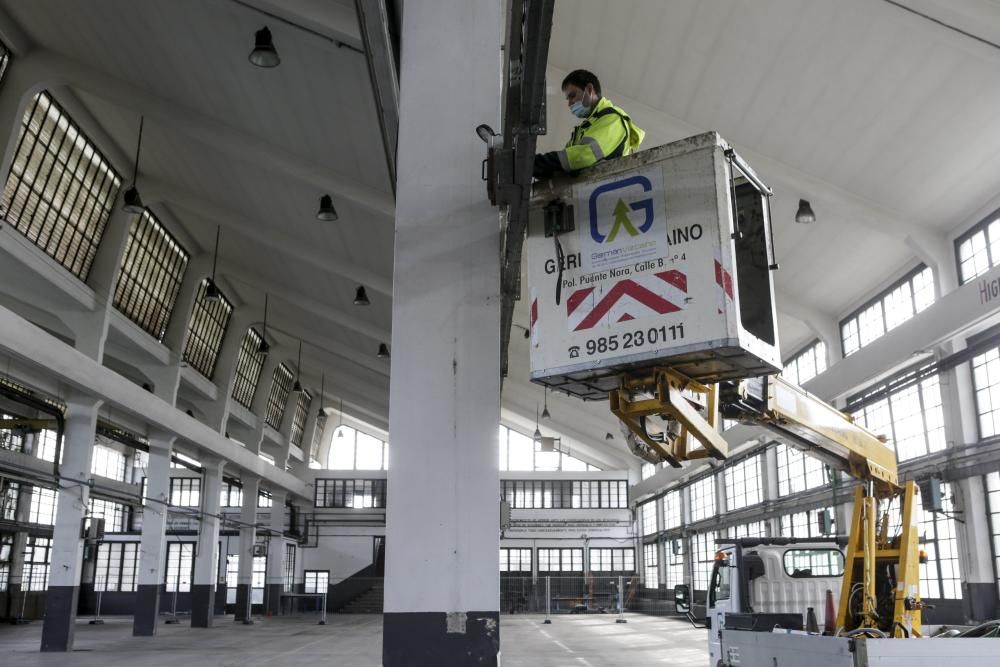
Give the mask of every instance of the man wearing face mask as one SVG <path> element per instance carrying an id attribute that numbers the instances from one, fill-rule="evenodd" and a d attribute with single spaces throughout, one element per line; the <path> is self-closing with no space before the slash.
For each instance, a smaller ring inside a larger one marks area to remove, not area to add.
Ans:
<path id="1" fill-rule="evenodd" d="M 573 173 L 593 165 L 602 160 L 615 158 L 632 153 L 639 148 L 646 132 L 636 126 L 625 112 L 602 96 L 600 82 L 594 74 L 585 70 L 574 70 L 564 78 L 561 88 L 565 95 L 570 112 L 584 121 L 574 129 L 570 140 L 562 150 L 535 155 L 533 175 L 537 178 L 548 178 L 559 173 Z"/>

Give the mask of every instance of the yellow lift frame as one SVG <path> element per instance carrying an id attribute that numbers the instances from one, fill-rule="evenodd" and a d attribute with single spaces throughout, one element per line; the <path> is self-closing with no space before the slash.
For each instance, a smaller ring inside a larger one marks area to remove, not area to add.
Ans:
<path id="1" fill-rule="evenodd" d="M 863 483 L 856 487 L 837 622 L 840 632 L 885 633 L 895 637 L 916 637 L 921 635 L 921 602 L 919 594 L 919 552 L 915 510 L 918 499 L 915 482 L 898 483 L 896 454 L 883 440 L 855 423 L 854 419 L 778 376 L 768 376 L 762 409 L 745 417 L 773 431 L 794 446 L 814 454 Z M 660 367 L 623 377 L 620 386 L 608 394 L 611 410 L 632 433 L 672 466 L 680 467 L 683 462 L 713 457 L 724 460 L 729 454 L 728 444 L 718 430 L 719 385 L 704 385 L 670 368 Z M 659 416 L 677 425 L 674 431 L 664 431 L 662 440 L 651 437 L 642 423 L 649 416 Z M 889 536 L 889 510 L 879 515 L 879 503 L 890 505 L 897 500 L 896 510 L 901 516 L 899 535 Z M 887 613 L 884 588 L 893 583 L 891 619 Z M 880 614 L 879 585 L 883 588 L 883 604 Z M 689 448 L 691 438 L 701 444 L 701 448 Z"/>

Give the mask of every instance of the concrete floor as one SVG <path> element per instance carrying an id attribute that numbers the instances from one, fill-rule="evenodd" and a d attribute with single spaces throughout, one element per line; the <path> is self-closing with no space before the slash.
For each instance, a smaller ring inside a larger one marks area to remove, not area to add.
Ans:
<path id="1" fill-rule="evenodd" d="M 0 664 L 27 667 L 107 667 L 126 664 L 135 667 L 163 667 L 180 665 L 222 667 L 291 667 L 330 664 L 357 667 L 380 666 L 382 619 L 380 615 L 329 615 L 327 626 L 317 626 L 315 616 L 258 619 L 253 627 L 232 623 L 232 617 L 220 618 L 214 629 L 193 629 L 186 625 L 161 625 L 155 638 L 132 638 L 130 617 L 110 617 L 104 625 L 90 626 L 85 619 L 78 623 L 73 654 L 39 654 L 41 621 L 25 626 L 0 626 Z M 694 666 L 707 665 L 706 633 L 678 620 L 628 614 L 626 624 L 616 624 L 612 615 L 554 616 L 552 625 L 543 625 L 541 615 L 501 616 L 502 667 Z"/>

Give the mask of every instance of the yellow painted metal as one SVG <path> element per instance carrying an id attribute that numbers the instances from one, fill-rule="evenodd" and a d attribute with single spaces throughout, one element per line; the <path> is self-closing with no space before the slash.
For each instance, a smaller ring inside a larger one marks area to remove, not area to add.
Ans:
<path id="1" fill-rule="evenodd" d="M 863 562 L 862 580 L 863 584 L 863 591 L 862 610 L 861 614 L 863 627 L 877 627 L 878 619 L 876 593 L 876 535 L 877 513 L 876 502 L 874 497 L 866 495 L 862 500 Z"/>
<path id="2" fill-rule="evenodd" d="M 862 487 L 857 487 L 854 494 L 854 506 L 845 557 L 845 565 L 836 624 L 838 629 L 853 629 L 854 624 L 850 610 L 851 595 L 856 581 L 856 563 L 859 556 L 863 555 L 863 546 L 860 541 L 862 534 L 863 498 Z"/>
<path id="3" fill-rule="evenodd" d="M 918 529 L 916 516 L 917 490 L 915 482 L 909 479 L 905 484 L 902 496 L 902 523 L 898 549 L 899 553 L 897 573 L 898 581 L 895 594 L 893 635 L 900 636 L 904 634 L 903 629 L 910 636 L 921 637 L 922 604 L 919 592 L 919 558 Z"/>
<path id="4" fill-rule="evenodd" d="M 770 376 L 768 380 L 768 393 L 767 414 L 763 422 L 771 422 L 794 434 L 819 448 L 828 456 L 832 455 L 841 461 L 841 467 L 858 479 L 875 482 L 878 496 L 894 495 L 898 490 L 897 462 L 894 450 L 873 433 L 855 423 L 852 417 L 843 413 L 779 376 Z"/>
<path id="5" fill-rule="evenodd" d="M 708 457 L 725 458 L 728 453 L 728 444 L 717 430 L 718 390 L 716 385 L 707 386 L 668 368 L 655 368 L 650 372 L 633 376 L 624 376 L 620 387 L 609 394 L 610 409 L 632 433 L 674 466 L 679 466 L 680 462 Z M 651 416 L 659 416 L 677 423 L 679 427 L 677 434 L 665 433 L 663 442 L 650 438 L 639 419 Z M 703 449 L 689 449 L 689 436 L 701 443 Z M 636 398 L 636 395 L 651 395 L 653 398 Z"/>

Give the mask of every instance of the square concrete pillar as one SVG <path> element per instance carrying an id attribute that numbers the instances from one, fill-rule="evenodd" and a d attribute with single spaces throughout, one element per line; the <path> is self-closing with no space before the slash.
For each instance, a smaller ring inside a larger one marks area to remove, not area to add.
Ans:
<path id="1" fill-rule="evenodd" d="M 175 436 L 163 433 L 150 434 L 146 490 L 146 496 L 143 507 L 141 542 L 134 609 L 133 636 L 151 636 L 156 634 L 160 597 L 165 579 L 166 538 L 165 532 L 168 515 L 171 450 Z"/>
<path id="2" fill-rule="evenodd" d="M 216 569 L 219 556 L 220 500 L 224 462 L 202 454 L 201 460 L 205 470 L 203 485 L 200 524 L 195 561 L 194 582 L 191 592 L 192 615 L 191 620 L 192 627 L 212 627 L 215 613 L 215 599 L 218 576 Z"/>
<path id="3" fill-rule="evenodd" d="M 243 489 L 242 505 L 240 516 L 239 557 L 237 581 L 235 621 L 239 622 L 252 623 L 252 584 L 254 549 L 256 538 L 256 525 L 258 494 L 260 486 L 260 478 L 245 473 L 242 479 Z"/>

